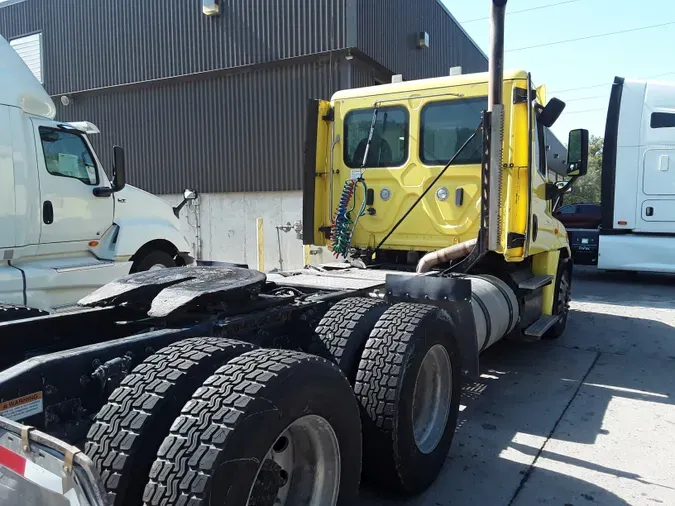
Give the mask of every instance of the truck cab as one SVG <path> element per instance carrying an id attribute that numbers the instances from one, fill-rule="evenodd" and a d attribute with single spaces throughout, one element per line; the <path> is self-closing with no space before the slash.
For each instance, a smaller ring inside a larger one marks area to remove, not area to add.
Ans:
<path id="1" fill-rule="evenodd" d="M 603 152 L 601 204 L 602 208 L 602 224 L 599 234 L 599 250 L 597 264 L 600 269 L 675 273 L 675 83 L 628 79 L 617 77 L 613 84 L 608 111 Z"/>
<path id="2" fill-rule="evenodd" d="M 178 220 L 171 207 L 156 197 L 124 183 L 124 152 L 116 146 L 113 182 L 109 180 L 87 137 L 98 131 L 94 125 L 84 122 L 70 124 L 56 121 L 53 101 L 14 50 L 4 39 L 0 38 L 0 72 L 7 77 L 0 85 L 0 301 L 51 310 L 75 304 L 84 295 L 112 280 L 130 273 L 152 268 L 191 264 L 190 245 L 180 230 Z"/>
<path id="3" fill-rule="evenodd" d="M 377 249 L 377 261 L 397 264 L 414 263 L 426 252 L 475 239 L 480 228 L 482 139 L 479 131 L 440 178 L 434 179 L 465 141 L 478 129 L 488 100 L 488 73 L 427 79 L 340 91 L 330 99 L 311 106 L 318 111 L 309 119 L 314 131 L 308 132 L 308 139 L 317 138 L 312 150 L 316 155 L 305 174 L 305 228 L 311 230 L 307 237 L 313 244 L 333 247 L 330 238 L 336 211 L 346 192 L 353 196 L 352 214 L 358 217 L 349 244 L 356 252 Z M 551 194 L 556 182 L 568 175 L 566 150 L 539 117 L 546 100 L 544 87 L 532 89 L 529 102 L 525 91 L 531 84 L 528 72 L 519 70 L 505 73 L 503 87 L 505 97 L 502 167 L 499 192 L 499 229 L 495 251 L 507 262 L 518 262 L 535 253 L 568 248 L 565 228 L 553 215 Z M 433 187 L 380 247 L 375 248 L 433 180 Z M 368 155 L 364 158 L 364 150 L 373 126 Z"/>
<path id="4" fill-rule="evenodd" d="M 548 332 L 559 336 L 563 329 L 569 301 L 572 260 L 566 228 L 553 214 L 562 196 L 588 168 L 588 130 L 571 131 L 567 150 L 550 130 L 566 105 L 556 98 L 547 101 L 545 86 L 535 87 L 530 74 L 523 70 L 504 71 L 500 93 L 504 100 L 492 110 L 489 102 L 490 74 L 482 73 L 417 80 L 339 91 L 328 101 L 313 101 L 309 107 L 304 190 L 304 243 L 326 247 L 338 258 L 354 266 L 445 276 L 454 274 L 487 275 L 499 278 L 519 296 L 520 329 L 526 334 L 541 337 Z"/>

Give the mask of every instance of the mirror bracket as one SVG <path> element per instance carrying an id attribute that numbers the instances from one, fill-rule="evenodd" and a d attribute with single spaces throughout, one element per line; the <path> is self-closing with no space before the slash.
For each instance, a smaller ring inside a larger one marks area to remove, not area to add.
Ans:
<path id="1" fill-rule="evenodd" d="M 183 194 L 183 200 L 176 206 L 172 208 L 175 216 L 179 219 L 180 212 L 185 205 L 190 201 L 194 200 L 198 198 L 198 191 L 191 189 L 186 189 Z"/>
<path id="2" fill-rule="evenodd" d="M 566 106 L 566 103 L 556 97 L 550 99 L 546 106 L 542 107 L 538 119 L 542 125 L 548 128 L 552 127 L 559 118 Z"/>

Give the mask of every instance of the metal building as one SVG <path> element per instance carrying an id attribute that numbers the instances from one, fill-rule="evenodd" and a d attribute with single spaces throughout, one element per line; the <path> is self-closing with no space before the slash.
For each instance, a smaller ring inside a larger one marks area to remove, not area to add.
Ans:
<path id="1" fill-rule="evenodd" d="M 300 217 L 305 110 L 308 98 L 329 98 L 337 89 L 389 82 L 396 73 L 408 79 L 446 75 L 452 67 L 461 67 L 463 73 L 487 71 L 487 58 L 439 0 L 124 0 L 0 0 L 0 33 L 14 45 L 54 97 L 60 120 L 91 120 L 102 132 L 92 140 L 104 165 L 111 159 L 111 146 L 116 143 L 125 147 L 129 183 L 170 199 L 186 187 L 194 187 L 203 194 L 201 219 L 195 245 L 203 257 L 255 263 L 251 222 L 242 230 L 217 231 L 218 215 L 249 204 L 244 201 L 278 199 L 279 212 L 287 218 L 271 219 L 275 226 Z M 249 253 L 229 254 L 239 247 Z M 271 264 L 279 266 L 274 252 Z M 272 229 L 272 245 L 278 234 Z"/>

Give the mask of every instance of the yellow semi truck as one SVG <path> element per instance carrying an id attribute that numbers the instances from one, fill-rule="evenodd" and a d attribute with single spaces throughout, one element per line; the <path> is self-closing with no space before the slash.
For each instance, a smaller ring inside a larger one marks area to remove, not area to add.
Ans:
<path id="1" fill-rule="evenodd" d="M 511 287 L 520 303 L 528 307 L 516 326 L 524 333 L 536 337 L 555 337 L 563 332 L 570 293 L 571 261 L 567 233 L 552 211 L 571 182 L 559 182 L 562 176 L 578 177 L 586 171 L 588 134 L 583 130 L 572 131 L 569 138 L 571 158 L 549 129 L 565 105 L 554 98 L 547 106 L 545 87 L 534 88 L 529 72 L 520 70 L 504 73 L 502 95 L 509 98 L 487 115 L 489 73 L 442 77 L 340 91 L 329 101 L 315 101 L 311 106 L 308 152 L 317 155 L 307 168 L 305 192 L 305 243 L 328 247 L 336 256 L 366 268 L 444 274 L 453 272 L 493 275 Z"/>
<path id="2" fill-rule="evenodd" d="M 534 86 L 527 71 L 502 72 L 505 0 L 494 0 L 490 72 L 390 84 L 338 92 L 329 100 L 309 104 L 305 165 L 304 242 L 329 248 L 340 262 L 270 275 L 233 265 L 204 265 L 134 274 L 110 283 L 80 301 L 82 311 L 37 317 L 18 308 L 0 308 L 0 337 L 13 344 L 0 357 L 0 464 L 12 474 L 13 486 L 3 491 L 8 503 L 50 495 L 41 504 L 121 505 L 169 506 L 186 504 L 350 506 L 356 504 L 361 478 L 390 494 L 415 494 L 425 490 L 440 474 L 456 430 L 463 382 L 479 373 L 479 353 L 504 337 L 529 340 L 562 335 L 571 294 L 571 261 L 566 229 L 551 215 L 561 197 L 588 166 L 588 132 L 571 131 L 566 150 L 549 131 L 565 105 Z"/>

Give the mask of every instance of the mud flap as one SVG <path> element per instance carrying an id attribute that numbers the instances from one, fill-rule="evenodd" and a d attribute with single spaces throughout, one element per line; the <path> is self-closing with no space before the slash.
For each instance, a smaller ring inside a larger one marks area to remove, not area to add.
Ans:
<path id="1" fill-rule="evenodd" d="M 478 355 L 476 330 L 471 303 L 471 282 L 467 279 L 460 277 L 441 277 L 388 274 L 386 278 L 385 288 L 387 301 L 392 303 L 403 302 L 413 302 L 432 305 L 442 308 L 449 314 L 453 333 L 460 350 L 463 375 L 474 379 L 479 376 L 479 359 Z"/>

